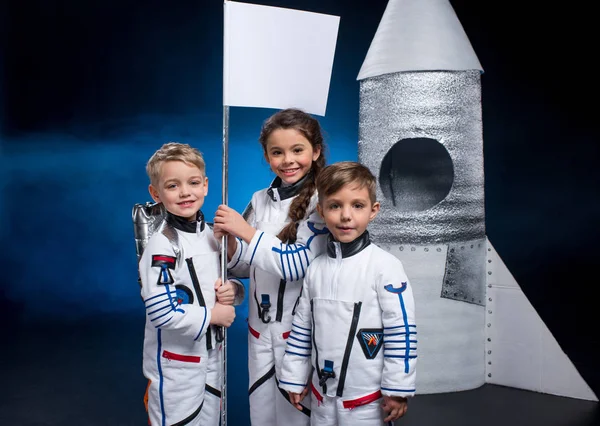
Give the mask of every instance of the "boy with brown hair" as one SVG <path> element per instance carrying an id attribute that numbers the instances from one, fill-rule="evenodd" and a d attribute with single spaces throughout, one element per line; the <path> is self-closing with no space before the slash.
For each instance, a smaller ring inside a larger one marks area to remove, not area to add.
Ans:
<path id="1" fill-rule="evenodd" d="M 201 210 L 208 188 L 204 159 L 199 151 L 185 144 L 171 142 L 162 146 L 149 160 L 146 169 L 150 180 L 149 191 L 155 202 L 161 203 L 166 211 L 166 218 L 161 228 L 154 233 L 147 243 L 139 262 L 139 269 L 142 286 L 141 293 L 146 309 L 146 321 L 143 360 L 144 375 L 149 381 L 145 399 L 150 425 L 219 425 L 221 386 L 221 345 L 212 325 L 230 327 L 235 317 L 233 305 L 237 292 L 243 299 L 242 283 L 226 281 L 223 285 L 220 276 L 220 242 L 214 237 L 211 227 L 206 224 Z"/>
<path id="2" fill-rule="evenodd" d="M 316 180 L 319 197 L 318 211 L 325 221 L 330 232 L 326 253 L 316 258 L 308 269 L 285 352 L 280 387 L 288 391 L 292 401 L 297 405 L 311 388 L 311 425 L 371 425 L 394 421 L 403 415 L 407 408 L 407 398 L 415 394 L 416 330 L 412 290 L 401 263 L 397 258 L 370 242 L 367 227 L 381 209 L 376 199 L 376 180 L 367 167 L 355 162 L 340 162 L 326 167 Z"/>

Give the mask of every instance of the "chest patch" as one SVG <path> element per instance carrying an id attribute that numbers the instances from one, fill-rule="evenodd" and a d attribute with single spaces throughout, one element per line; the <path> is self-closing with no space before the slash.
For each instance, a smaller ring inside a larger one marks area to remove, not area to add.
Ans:
<path id="1" fill-rule="evenodd" d="M 383 329 L 360 329 L 356 336 L 363 351 L 367 359 L 374 359 L 377 355 L 381 348 L 383 341 Z"/>

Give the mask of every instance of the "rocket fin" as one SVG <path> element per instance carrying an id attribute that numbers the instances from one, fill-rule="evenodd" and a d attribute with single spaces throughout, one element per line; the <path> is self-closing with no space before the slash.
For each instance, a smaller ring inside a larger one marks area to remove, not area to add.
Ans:
<path id="1" fill-rule="evenodd" d="M 486 328 L 486 382 L 494 384 L 585 400 L 598 401 L 596 396 L 559 345 L 530 302 L 488 239 L 487 243 Z"/>

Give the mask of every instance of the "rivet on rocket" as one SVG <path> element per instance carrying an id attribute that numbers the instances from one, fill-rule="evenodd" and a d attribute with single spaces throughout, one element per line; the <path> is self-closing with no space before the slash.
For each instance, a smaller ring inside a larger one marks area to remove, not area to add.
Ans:
<path id="1" fill-rule="evenodd" d="M 487 238 L 485 231 L 483 134 L 481 102 L 481 77 L 483 69 L 458 18 L 448 0 L 390 0 L 357 78 L 360 82 L 358 159 L 378 177 L 377 194 L 382 206 L 380 214 L 370 226 L 372 240 L 401 260 L 412 283 L 416 301 L 420 348 L 417 387 L 419 393 L 439 393 L 477 388 L 486 382 L 546 393 L 591 400 L 598 400 L 539 317 Z"/>

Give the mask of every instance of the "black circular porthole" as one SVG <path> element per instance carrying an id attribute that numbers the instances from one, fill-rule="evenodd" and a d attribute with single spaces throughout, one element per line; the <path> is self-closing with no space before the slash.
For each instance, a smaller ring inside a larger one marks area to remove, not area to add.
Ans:
<path id="1" fill-rule="evenodd" d="M 453 183 L 454 173 L 452 160 L 446 148 L 436 140 L 429 138 L 407 138 L 399 141 L 386 153 L 381 165 L 379 179 L 380 186 L 385 198 L 391 201 L 393 206 L 402 212 L 421 211 L 429 209 L 443 200 L 449 193 Z"/>

